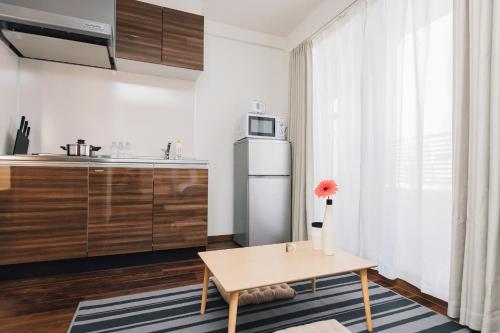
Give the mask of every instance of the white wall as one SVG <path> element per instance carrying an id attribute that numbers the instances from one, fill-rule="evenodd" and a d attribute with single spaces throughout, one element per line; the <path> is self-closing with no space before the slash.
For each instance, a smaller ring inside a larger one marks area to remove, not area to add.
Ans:
<path id="1" fill-rule="evenodd" d="M 287 46 L 289 50 L 294 48 L 304 40 L 308 38 L 355 1 L 356 0 L 324 0 L 319 6 L 306 17 L 304 19 L 286 38 Z"/>
<path id="2" fill-rule="evenodd" d="M 196 83 L 186 81 L 25 59 L 17 60 L 3 45 L 0 49 L 0 94 L 2 120 L 0 126 L 0 148 L 2 153 L 9 153 L 13 144 L 4 138 L 7 131 L 13 137 L 21 114 L 27 114 L 32 126 L 30 152 L 60 153 L 59 146 L 81 138 L 87 139 L 89 143 L 104 146 L 103 154 L 109 153 L 110 144 L 113 139 L 131 140 L 136 154 L 154 156 L 161 154 L 160 148 L 165 146 L 168 140 L 179 138 L 183 140 L 185 155 L 210 160 L 209 215 L 209 235 L 231 234 L 233 230 L 233 149 L 235 127 L 240 116 L 246 112 L 252 99 L 257 98 L 266 102 L 270 114 L 288 116 L 288 53 L 285 39 L 213 22 L 206 20 L 205 51 L 205 69 Z M 198 0 L 144 0 L 150 2 L 199 13 L 201 7 Z M 17 79 L 19 75 L 19 105 L 17 105 Z"/>
<path id="3" fill-rule="evenodd" d="M 18 57 L 10 51 L 3 43 L 0 43 L 0 154 L 11 154 L 13 149 L 15 139 L 16 131 L 20 123 L 20 116 L 18 110 Z"/>
<path id="4" fill-rule="evenodd" d="M 209 235 L 231 234 L 233 230 L 233 145 L 235 138 L 235 130 L 239 117 L 248 111 L 251 101 L 256 98 L 266 102 L 270 114 L 288 116 L 288 54 L 285 50 L 285 39 L 207 21 L 205 40 L 205 69 L 196 82 L 142 75 L 25 59 L 20 60 L 20 111 L 28 116 L 33 125 L 30 152 L 61 153 L 59 146 L 83 138 L 93 145 L 104 145 L 104 154 L 108 153 L 112 139 L 130 140 L 136 153 L 142 155 L 158 155 L 169 139 L 183 139 L 185 155 L 210 161 L 209 190 Z"/>
<path id="5" fill-rule="evenodd" d="M 78 138 L 86 139 L 90 144 L 103 145 L 103 153 L 108 155 L 112 139 L 130 140 L 135 153 L 144 156 L 160 156 L 168 141 L 178 138 L 182 140 L 186 157 L 193 156 L 194 148 L 193 133 L 194 111 L 194 82 L 185 81 L 64 64 L 26 59 L 20 59 L 20 110 L 32 120 L 32 141 L 30 152 L 61 153 L 60 145 L 74 142 Z"/>
<path id="6" fill-rule="evenodd" d="M 196 83 L 195 149 L 197 158 L 210 160 L 209 189 L 209 235 L 233 234 L 233 144 L 235 140 L 235 130 L 239 119 L 249 108 L 251 101 L 256 98 L 265 102 L 269 114 L 288 116 L 288 54 L 282 50 L 273 47 L 263 46 L 215 36 L 207 35 L 205 41 L 205 70 Z"/>

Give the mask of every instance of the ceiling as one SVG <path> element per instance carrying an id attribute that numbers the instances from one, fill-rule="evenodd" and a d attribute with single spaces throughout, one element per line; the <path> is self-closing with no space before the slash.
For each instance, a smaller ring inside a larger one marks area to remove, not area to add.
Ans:
<path id="1" fill-rule="evenodd" d="M 291 33 L 295 27 L 299 25 L 306 16 L 320 4 L 324 0 L 202 0 L 203 12 L 206 19 L 236 26 L 242 28 L 284 37 Z"/>

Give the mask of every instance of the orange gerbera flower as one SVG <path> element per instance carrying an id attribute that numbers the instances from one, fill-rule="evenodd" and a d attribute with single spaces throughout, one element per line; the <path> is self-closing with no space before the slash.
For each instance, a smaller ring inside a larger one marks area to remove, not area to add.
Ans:
<path id="1" fill-rule="evenodd" d="M 324 180 L 319 183 L 315 189 L 315 194 L 317 197 L 324 198 L 336 194 L 337 190 L 338 190 L 338 186 L 336 182 L 332 180 Z"/>

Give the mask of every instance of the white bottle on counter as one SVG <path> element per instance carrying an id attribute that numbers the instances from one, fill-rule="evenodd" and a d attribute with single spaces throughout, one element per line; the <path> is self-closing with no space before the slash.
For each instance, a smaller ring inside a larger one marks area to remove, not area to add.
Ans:
<path id="1" fill-rule="evenodd" d="M 180 160 L 182 159 L 183 151 L 182 144 L 181 140 L 178 139 L 175 144 L 175 158 L 176 160 Z"/>
<path id="2" fill-rule="evenodd" d="M 118 148 L 117 141 L 115 140 L 112 141 L 111 150 L 111 158 L 116 158 L 118 154 Z"/>
<path id="3" fill-rule="evenodd" d="M 115 157 L 119 158 L 123 158 L 124 156 L 124 151 L 125 153 L 124 148 L 125 148 L 124 143 L 122 140 L 119 140 L 118 143 L 117 156 Z"/>
<path id="4" fill-rule="evenodd" d="M 124 157 L 128 158 L 132 158 L 133 154 L 132 148 L 130 142 L 128 141 L 125 142 L 124 151 Z"/>

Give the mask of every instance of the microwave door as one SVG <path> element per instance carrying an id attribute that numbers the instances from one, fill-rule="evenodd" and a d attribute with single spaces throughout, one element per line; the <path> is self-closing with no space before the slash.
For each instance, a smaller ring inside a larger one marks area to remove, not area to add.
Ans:
<path id="1" fill-rule="evenodd" d="M 274 138 L 276 136 L 275 129 L 276 128 L 275 123 L 275 118 L 268 117 L 254 116 L 249 116 L 248 127 L 249 125 L 248 132 L 249 136 Z"/>

